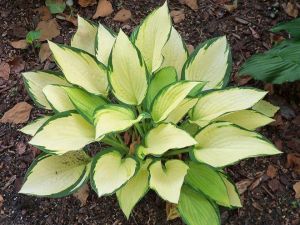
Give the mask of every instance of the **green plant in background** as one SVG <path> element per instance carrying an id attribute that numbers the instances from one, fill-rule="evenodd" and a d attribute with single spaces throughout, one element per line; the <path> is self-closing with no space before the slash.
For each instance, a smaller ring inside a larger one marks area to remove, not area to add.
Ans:
<path id="1" fill-rule="evenodd" d="M 194 225 L 205 224 L 210 225 L 221 224 L 217 204 L 231 208 L 240 207 L 241 203 L 235 185 L 224 172 L 223 168 L 246 158 L 280 153 L 270 142 L 253 130 L 273 121 L 272 117 L 278 108 L 263 100 L 267 92 L 253 88 L 226 87 L 231 71 L 231 52 L 225 37 L 215 38 L 200 44 L 192 54 L 188 54 L 186 47 L 179 34 L 172 25 L 166 2 L 163 6 L 153 11 L 133 33 L 130 39 L 121 29 L 117 35 L 100 24 L 98 26 L 78 17 L 78 29 L 71 42 L 71 47 L 48 42 L 61 73 L 43 71 L 24 73 L 24 81 L 30 95 L 36 104 L 44 109 L 53 109 L 53 115 L 41 117 L 20 131 L 33 136 L 30 143 L 43 151 L 30 167 L 27 173 L 20 193 L 39 196 L 60 197 L 73 193 L 89 180 L 99 197 L 116 194 L 120 206 L 127 218 L 136 204 L 151 189 L 168 202 L 175 203 L 182 218 L 188 224 Z M 100 148 L 96 156 L 90 156 L 86 146 L 94 142 L 104 143 L 107 148 Z"/>
<path id="2" fill-rule="evenodd" d="M 63 13 L 67 5 L 65 1 L 66 0 L 45 0 L 45 4 L 49 9 L 52 14 Z M 68 0 L 67 2 L 71 2 L 72 1 Z"/>
<path id="3" fill-rule="evenodd" d="M 243 64 L 239 72 L 240 75 L 250 75 L 255 79 L 277 84 L 294 81 L 296 80 L 300 80 L 300 17 L 291 21 L 287 22 L 280 23 L 270 30 L 275 33 L 282 31 L 287 31 L 290 35 L 292 39 L 285 40 L 276 45 L 271 49 L 265 53 L 259 54 L 254 55 Z"/>
<path id="4" fill-rule="evenodd" d="M 41 31 L 37 30 L 38 31 L 31 31 L 27 33 L 26 38 L 26 42 L 29 44 L 34 44 L 35 42 L 35 41 L 39 40 L 39 39 L 41 35 Z"/>

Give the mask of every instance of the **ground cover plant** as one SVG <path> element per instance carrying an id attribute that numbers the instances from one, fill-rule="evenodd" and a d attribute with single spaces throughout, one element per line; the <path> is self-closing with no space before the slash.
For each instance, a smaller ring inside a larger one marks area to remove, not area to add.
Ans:
<path id="1" fill-rule="evenodd" d="M 130 38 L 121 30 L 116 35 L 101 25 L 97 26 L 79 17 L 79 28 L 72 41 L 71 47 L 59 45 L 49 42 L 50 47 L 62 73 L 45 72 L 30 72 L 24 73 L 25 84 L 33 100 L 40 106 L 47 109 L 53 109 L 55 115 L 43 117 L 22 129 L 23 132 L 34 136 L 30 143 L 45 152 L 35 160 L 29 169 L 20 193 L 53 197 L 61 197 L 72 193 L 89 180 L 93 188 L 100 197 L 116 193 L 121 208 L 128 218 L 135 204 L 152 188 L 158 195 L 167 201 L 178 205 L 178 210 L 183 220 L 188 224 L 220 224 L 217 204 L 228 207 L 240 207 L 241 203 L 234 184 L 221 169 L 245 158 L 261 155 L 270 155 L 280 153 L 272 144 L 254 130 L 271 122 L 277 108 L 262 100 L 266 92 L 253 88 L 227 87 L 231 69 L 231 52 L 225 37 L 216 38 L 203 43 L 190 55 L 178 33 L 172 26 L 166 3 L 149 15 L 133 33 Z M 96 156 L 90 157 L 83 147 L 95 141 L 111 146 L 106 149 L 100 149 Z"/>

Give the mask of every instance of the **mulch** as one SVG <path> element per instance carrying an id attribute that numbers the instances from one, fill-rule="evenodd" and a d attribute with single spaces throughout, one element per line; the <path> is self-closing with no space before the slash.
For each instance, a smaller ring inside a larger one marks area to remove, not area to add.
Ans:
<path id="1" fill-rule="evenodd" d="M 174 0 L 169 0 L 170 10 L 184 9 L 185 18 L 182 22 L 175 25 L 185 41 L 194 46 L 206 39 L 226 34 L 231 44 L 233 54 L 234 68 L 232 84 L 250 85 L 271 91 L 266 99 L 281 107 L 280 111 L 276 116 L 276 121 L 260 131 L 285 153 L 278 156 L 258 158 L 246 160 L 226 169 L 234 181 L 241 184 L 249 182 L 242 196 L 243 208 L 230 210 L 221 207 L 221 214 L 222 224 L 243 225 L 295 225 L 300 224 L 300 201 L 295 198 L 295 194 L 292 187 L 300 178 L 292 169 L 287 168 L 286 161 L 287 153 L 300 153 L 300 82 L 296 82 L 282 85 L 272 85 L 250 80 L 240 80 L 235 76 L 242 63 L 252 54 L 265 51 L 271 47 L 271 42 L 269 28 L 281 21 L 290 20 L 280 5 L 286 0 L 240 0 L 237 9 L 230 13 L 225 10 L 220 0 L 208 0 L 198 1 L 199 9 L 194 11 Z M 21 195 L 17 193 L 21 186 L 23 178 L 28 167 L 38 153 L 37 149 L 27 144 L 30 138 L 17 131 L 25 124 L 0 124 L 0 194 L 3 198 L 3 206 L 0 199 L 0 225 L 66 224 L 149 225 L 180 225 L 184 223 L 179 219 L 166 222 L 165 203 L 156 196 L 154 192 L 150 192 L 136 207 L 128 222 L 122 213 L 114 196 L 99 198 L 91 190 L 86 205 L 80 207 L 80 202 L 73 196 L 57 199 L 39 198 Z M 1 0 L 0 5 L 0 62 L 10 62 L 17 59 L 18 64 L 10 63 L 12 70 L 8 80 L 0 79 L 0 117 L 17 103 L 23 101 L 33 104 L 25 90 L 21 75 L 21 71 L 42 70 L 47 63 L 47 68 L 54 69 L 56 65 L 48 60 L 43 63 L 39 62 L 38 51 L 32 47 L 25 50 L 15 49 L 8 44 L 13 40 L 24 39 L 27 32 L 34 29 L 39 21 L 39 17 L 33 10 L 43 5 L 45 1 L 29 0 L 21 0 L 9 1 Z M 114 13 L 108 17 L 95 20 L 104 24 L 116 31 L 121 28 L 128 33 L 150 12 L 164 1 L 154 0 L 135 0 L 127 1 L 112 1 Z M 72 35 L 77 28 L 68 21 L 57 20 L 60 26 L 61 34 L 52 41 L 69 44 Z M 120 8 L 129 9 L 134 17 L 126 24 L 113 21 L 113 17 Z M 95 12 L 96 5 L 81 9 L 76 3 L 73 10 L 89 20 Z M 47 112 L 34 107 L 30 116 L 30 121 Z M 278 170 L 272 179 L 266 173 L 270 165 Z M 25 148 L 21 155 L 17 152 L 19 148 Z"/>

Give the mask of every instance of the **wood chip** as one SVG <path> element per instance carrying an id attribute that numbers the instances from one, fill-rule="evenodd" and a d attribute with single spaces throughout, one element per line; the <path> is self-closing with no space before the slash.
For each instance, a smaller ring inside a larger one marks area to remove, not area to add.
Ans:
<path id="1" fill-rule="evenodd" d="M 232 3 L 234 4 L 225 4 L 224 7 L 228 12 L 232 12 L 236 10 L 238 6 L 237 2 L 238 4 L 238 1 L 236 0 Z"/>
<path id="2" fill-rule="evenodd" d="M 238 21 L 237 22 L 242 24 L 247 25 L 249 22 L 241 18 L 237 17 L 233 18 L 236 20 L 234 21 Z"/>
<path id="3" fill-rule="evenodd" d="M 9 64 L 5 62 L 1 62 L 0 65 L 0 77 L 4 79 L 4 80 L 8 80 L 9 79 L 10 71 L 10 66 Z"/>
<path id="4" fill-rule="evenodd" d="M 37 26 L 36 30 L 40 30 L 41 31 L 41 35 L 39 39 L 41 41 L 50 40 L 60 35 L 59 25 L 58 24 L 55 18 L 52 19 L 48 21 L 40 21 Z"/>
<path id="5" fill-rule="evenodd" d="M 108 16 L 112 14 L 113 10 L 111 2 L 110 2 L 107 0 L 99 0 L 95 14 L 93 15 L 93 19 L 97 19 L 99 17 L 104 17 Z"/>
<path id="6" fill-rule="evenodd" d="M 293 185 L 293 188 L 295 192 L 295 198 L 300 199 L 300 181 L 299 181 Z"/>
<path id="7" fill-rule="evenodd" d="M 287 155 L 287 166 L 288 168 L 292 168 L 297 174 L 300 174 L 300 153 L 291 153 Z"/>
<path id="8" fill-rule="evenodd" d="M 181 10 L 173 10 L 170 12 L 170 16 L 171 16 L 175 24 L 182 22 L 185 18 L 184 10 L 183 9 Z"/>
<path id="9" fill-rule="evenodd" d="M 251 179 L 246 179 L 242 180 L 236 183 L 236 186 L 239 193 L 241 195 L 245 192 L 252 183 L 254 181 Z"/>
<path id="10" fill-rule="evenodd" d="M 14 41 L 10 42 L 10 44 L 13 48 L 18 49 L 26 49 L 28 46 L 28 44 L 25 39 L 21 39 L 23 40 Z"/>
<path id="11" fill-rule="evenodd" d="M 4 200 L 3 196 L 0 194 L 0 210 L 2 208 Z"/>
<path id="12" fill-rule="evenodd" d="M 121 10 L 117 12 L 113 19 L 114 21 L 121 22 L 127 22 L 131 19 L 132 15 L 130 10 L 125 9 L 121 9 Z"/>
<path id="13" fill-rule="evenodd" d="M 49 44 L 47 43 L 43 43 L 40 48 L 39 55 L 40 62 L 43 62 L 50 57 L 52 53 L 49 47 Z"/>
<path id="14" fill-rule="evenodd" d="M 26 150 L 26 144 L 23 142 L 18 142 L 15 147 L 16 147 L 16 152 L 20 155 L 24 154 Z"/>
<path id="15" fill-rule="evenodd" d="M 31 109 L 32 111 L 32 106 L 25 102 L 19 102 L 12 108 L 6 112 L 5 112 L 3 116 L 0 120 L 1 123 L 11 123 L 15 124 L 24 123 L 28 121 L 30 115 Z"/>
<path id="16" fill-rule="evenodd" d="M 249 27 L 250 31 L 251 31 L 252 35 L 255 39 L 260 39 L 260 35 L 251 27 Z"/>
<path id="17" fill-rule="evenodd" d="M 188 7 L 195 11 L 197 11 L 199 7 L 198 6 L 197 0 L 179 0 L 180 3 L 183 4 L 187 5 Z"/>
<path id="18" fill-rule="evenodd" d="M 86 205 L 90 190 L 89 186 L 86 184 L 82 186 L 78 191 L 73 194 L 73 196 L 79 200 L 81 204 L 80 207 L 82 207 Z"/>
<path id="19" fill-rule="evenodd" d="M 1 189 L 2 190 L 4 190 L 12 184 L 16 179 L 16 175 L 14 175 L 11 177 L 10 178 L 6 183 Z"/>

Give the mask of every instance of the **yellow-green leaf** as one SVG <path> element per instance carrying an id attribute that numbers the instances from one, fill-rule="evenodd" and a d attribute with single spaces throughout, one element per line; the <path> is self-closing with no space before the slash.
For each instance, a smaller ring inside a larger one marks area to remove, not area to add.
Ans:
<path id="1" fill-rule="evenodd" d="M 96 43 L 97 41 L 96 50 L 96 55 L 97 59 L 105 65 L 109 64 L 108 63 L 108 60 L 114 43 L 115 41 L 115 35 L 109 30 L 104 26 L 101 24 L 99 24 L 98 29 Z"/>
<path id="2" fill-rule="evenodd" d="M 20 130 L 21 132 L 32 136 L 36 134 L 36 133 L 43 124 L 49 119 L 50 119 L 51 116 L 44 116 L 42 117 L 41 117 L 30 123 L 21 129 Z"/>

